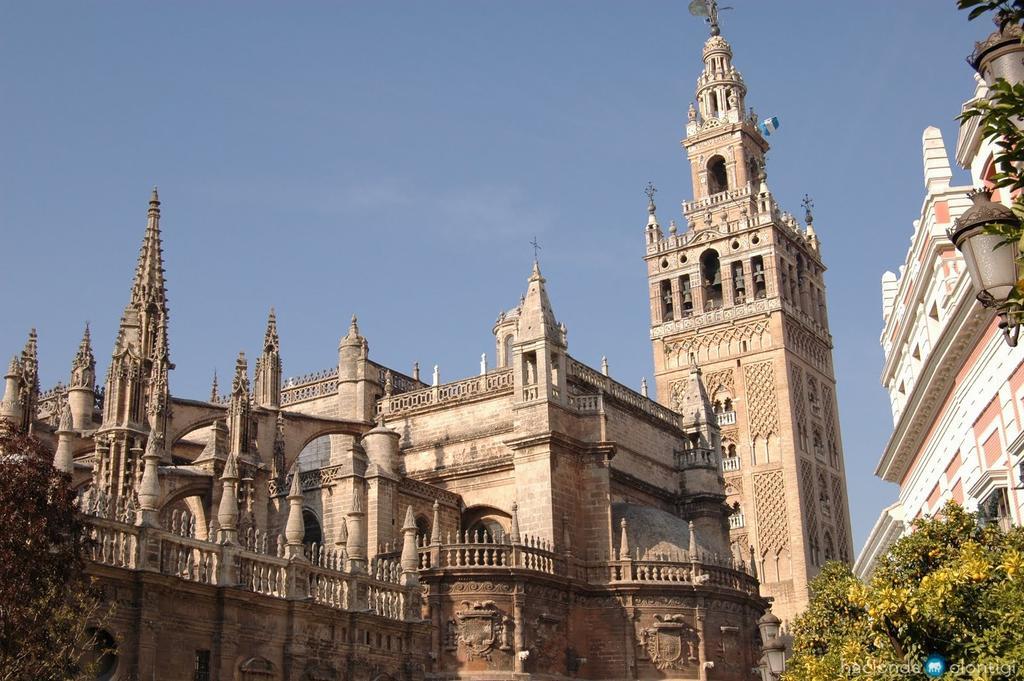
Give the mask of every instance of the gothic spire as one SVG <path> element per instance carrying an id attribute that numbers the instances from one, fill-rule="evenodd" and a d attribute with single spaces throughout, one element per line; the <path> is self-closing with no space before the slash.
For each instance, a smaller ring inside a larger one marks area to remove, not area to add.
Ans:
<path id="1" fill-rule="evenodd" d="M 232 383 L 232 396 L 241 395 L 247 395 L 249 390 L 249 384 L 247 370 L 247 361 L 244 352 L 239 352 L 236 362 L 236 368 Z"/>
<path id="2" fill-rule="evenodd" d="M 149 203 L 146 230 L 137 265 L 132 289 L 131 302 L 135 304 L 156 303 L 162 310 L 166 305 L 166 295 L 160 226 L 160 203 L 156 186 L 154 188 Z"/>
<path id="3" fill-rule="evenodd" d="M 219 398 L 219 390 L 218 379 L 216 369 L 214 369 L 213 374 L 211 388 L 210 398 L 210 402 L 216 403 Z"/>
<path id="4" fill-rule="evenodd" d="M 521 342 L 540 339 L 545 339 L 561 345 L 562 334 L 556 321 L 545 286 L 546 281 L 540 270 L 539 264 L 535 259 L 528 283 L 528 288 L 522 304 L 518 325 L 517 342 Z"/>
<path id="5" fill-rule="evenodd" d="M 269 312 L 262 353 L 257 359 L 254 376 L 254 389 L 255 403 L 261 407 L 278 408 L 280 404 L 281 378 L 282 370 L 280 355 L 280 343 L 277 328 L 275 311 L 272 306 Z"/>
<path id="6" fill-rule="evenodd" d="M 272 306 L 269 312 L 264 341 L 264 353 L 275 352 L 279 352 L 280 345 L 277 327 L 275 310 Z"/>
<path id="7" fill-rule="evenodd" d="M 95 382 L 95 360 L 91 345 L 91 338 L 89 325 L 86 321 L 84 332 L 79 347 L 72 364 L 71 381 L 71 387 L 83 387 L 93 389 Z"/>

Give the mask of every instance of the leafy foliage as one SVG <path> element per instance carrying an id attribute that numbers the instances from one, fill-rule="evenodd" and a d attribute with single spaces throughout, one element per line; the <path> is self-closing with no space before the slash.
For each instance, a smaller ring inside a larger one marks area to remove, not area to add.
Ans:
<path id="1" fill-rule="evenodd" d="M 51 467 L 52 455 L 37 438 L 13 432 L 5 421 L 0 421 L 0 506 L 4 511 L 0 529 L 0 678 L 4 681 L 62 681 L 83 678 L 88 666 L 81 658 L 81 652 L 92 644 L 90 624 L 98 613 L 98 598 L 85 571 L 86 529 L 78 512 L 68 476 Z"/>
<path id="2" fill-rule="evenodd" d="M 986 13 L 992 11 L 996 12 L 996 17 L 1001 29 L 1012 22 L 1020 23 L 1024 18 L 1024 0 L 958 0 L 957 7 L 961 10 L 970 10 L 968 19 L 973 20 Z"/>
<path id="3" fill-rule="evenodd" d="M 923 662 L 934 652 L 946 658 L 950 669 L 942 679 L 986 679 L 997 681 L 1024 679 L 1024 528 L 1017 527 L 1005 533 L 993 524 L 983 525 L 953 502 L 948 504 L 939 518 L 916 520 L 913 533 L 900 539 L 881 560 L 867 585 L 856 578 L 845 564 L 829 563 L 812 583 L 812 600 L 808 610 L 794 624 L 794 652 L 783 678 L 787 681 L 830 681 L 845 678 L 891 681 L 908 678 L 924 679 Z"/>

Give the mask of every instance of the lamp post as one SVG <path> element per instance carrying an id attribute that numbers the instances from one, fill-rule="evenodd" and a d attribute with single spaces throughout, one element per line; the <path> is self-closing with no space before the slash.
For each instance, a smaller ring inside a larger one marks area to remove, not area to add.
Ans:
<path id="1" fill-rule="evenodd" d="M 991 228 L 1019 226 L 1019 221 L 1009 208 L 991 200 L 991 189 L 976 189 L 968 194 L 974 204 L 952 224 L 946 234 L 962 254 L 978 300 L 984 307 L 999 309 L 1000 324 L 1006 341 L 1011 347 L 1016 346 L 1024 312 L 1019 305 L 1007 302 L 1021 275 L 1017 261 L 1019 254 L 1018 244 L 1012 240 L 1006 243 L 1006 237 Z"/>
<path id="2" fill-rule="evenodd" d="M 781 620 L 769 610 L 758 620 L 758 626 L 763 644 L 762 649 L 763 654 L 760 660 L 758 669 L 762 677 L 762 681 L 776 681 L 785 670 L 785 656 L 786 646 L 780 636 Z"/>

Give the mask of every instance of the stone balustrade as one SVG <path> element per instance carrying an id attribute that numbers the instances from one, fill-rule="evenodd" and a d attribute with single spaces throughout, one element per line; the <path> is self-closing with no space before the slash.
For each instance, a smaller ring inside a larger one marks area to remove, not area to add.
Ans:
<path id="1" fill-rule="evenodd" d="M 247 591 L 275 598 L 306 600 L 341 610 L 367 611 L 392 620 L 419 620 L 420 599 L 418 579 L 402 585 L 400 563 L 390 560 L 371 560 L 365 571 L 350 569 L 344 551 L 326 551 L 315 545 L 308 550 L 306 557 L 285 558 L 283 541 L 251 530 L 240 533 L 240 543 L 227 545 L 195 538 L 195 523 L 185 514 L 176 514 L 172 520 L 172 529 L 136 525 L 125 521 L 124 511 L 114 512 L 115 504 L 93 504 L 89 506 L 101 515 L 84 514 L 90 538 L 89 558 L 97 565 L 136 570 L 154 571 L 186 581 Z"/>
<path id="2" fill-rule="evenodd" d="M 717 421 L 719 426 L 724 426 L 735 425 L 737 420 L 736 412 L 734 411 L 726 411 L 717 414 Z"/>
<path id="3" fill-rule="evenodd" d="M 683 214 L 688 214 L 699 211 L 706 210 L 727 202 L 748 197 L 752 194 L 751 184 L 740 187 L 712 194 L 706 198 L 694 201 L 683 202 Z"/>
<path id="4" fill-rule="evenodd" d="M 707 468 L 716 469 L 721 466 L 721 458 L 719 453 L 712 449 L 706 448 L 692 448 L 688 449 L 674 451 L 674 461 L 676 470 L 683 470 L 695 468 Z"/>
<path id="5" fill-rule="evenodd" d="M 603 396 L 642 413 L 674 428 L 681 428 L 680 415 L 668 408 L 613 380 L 609 377 L 570 357 L 567 357 L 567 373 L 570 378 L 598 389 Z"/>
<path id="6" fill-rule="evenodd" d="M 421 538 L 418 548 L 419 554 L 419 565 L 421 569 L 506 569 L 513 568 L 549 574 L 565 575 L 565 560 L 555 552 L 551 543 L 540 538 L 524 535 L 520 541 L 513 541 L 506 535 L 492 536 L 488 534 L 477 534 L 459 533 L 453 541 L 450 536 L 440 543 L 433 544 L 425 537 Z"/>
<path id="7" fill-rule="evenodd" d="M 387 417 L 399 416 L 424 409 L 430 409 L 443 405 L 447 405 L 511 393 L 513 389 L 513 370 L 509 368 L 497 370 L 458 381 L 385 396 L 378 401 L 377 412 Z"/>

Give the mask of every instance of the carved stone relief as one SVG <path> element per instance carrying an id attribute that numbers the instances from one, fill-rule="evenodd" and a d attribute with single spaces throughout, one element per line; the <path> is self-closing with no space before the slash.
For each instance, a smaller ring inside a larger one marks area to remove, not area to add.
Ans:
<path id="1" fill-rule="evenodd" d="M 512 649 L 511 620 L 490 601 L 475 602 L 463 601 L 460 609 L 454 614 L 457 625 L 457 644 L 465 650 L 469 659 L 481 658 L 490 661 L 493 650 L 498 649 L 507 651 Z"/>
<path id="2" fill-rule="evenodd" d="M 637 633 L 638 644 L 644 649 L 652 663 L 660 670 L 680 670 L 698 661 L 699 637 L 695 629 L 689 624 L 685 615 L 675 614 L 673 615 L 655 615 L 653 626 L 641 629 Z"/>

